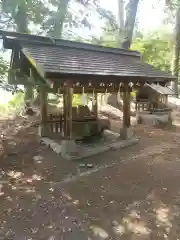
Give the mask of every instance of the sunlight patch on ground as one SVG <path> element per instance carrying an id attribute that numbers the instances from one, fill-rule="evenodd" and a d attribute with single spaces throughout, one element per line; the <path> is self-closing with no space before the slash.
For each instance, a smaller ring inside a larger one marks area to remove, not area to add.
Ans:
<path id="1" fill-rule="evenodd" d="M 23 173 L 22 172 L 14 171 L 8 171 L 7 174 L 7 176 L 15 179 L 21 178 L 23 175 Z"/>
<path id="2" fill-rule="evenodd" d="M 102 239 L 108 239 L 109 235 L 105 230 L 99 227 L 95 226 L 92 226 L 90 227 L 94 235 L 101 238 Z"/>
<path id="3" fill-rule="evenodd" d="M 170 212 L 168 208 L 166 207 L 161 207 L 157 209 L 156 212 L 156 222 L 158 227 L 162 227 L 166 229 L 166 233 L 169 233 L 172 226 L 172 224 L 170 218 Z"/>
<path id="4" fill-rule="evenodd" d="M 126 230 L 124 226 L 120 224 L 116 223 L 116 226 L 113 227 L 113 230 L 116 235 L 121 236 L 125 234 Z"/>
<path id="5" fill-rule="evenodd" d="M 141 235 L 146 236 L 150 234 L 151 230 L 145 226 L 146 225 L 142 222 L 131 222 L 133 221 L 127 218 L 125 219 L 124 220 L 124 221 L 126 224 L 128 231 L 133 233 L 137 235 Z"/>
<path id="6" fill-rule="evenodd" d="M 37 155 L 33 157 L 33 160 L 36 162 L 42 162 L 43 158 L 42 156 L 38 155 Z"/>
<path id="7" fill-rule="evenodd" d="M 134 209 L 127 217 L 123 218 L 123 223 L 128 231 L 133 233 L 137 235 L 141 235 L 146 236 L 150 234 L 151 230 L 147 227 L 145 223 L 140 220 L 140 216 L 139 213 L 137 213 Z"/>
<path id="8" fill-rule="evenodd" d="M 0 184 L 0 196 L 3 196 L 4 194 L 3 190 L 3 186 L 4 185 Z"/>

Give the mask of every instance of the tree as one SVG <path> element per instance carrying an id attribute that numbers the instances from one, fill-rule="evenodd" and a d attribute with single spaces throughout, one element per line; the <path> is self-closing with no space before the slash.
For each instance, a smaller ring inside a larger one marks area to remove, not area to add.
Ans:
<path id="1" fill-rule="evenodd" d="M 5 80 L 6 76 L 7 78 L 8 66 L 8 65 L 2 57 L 0 57 L 0 87 L 4 89 L 7 89 L 8 86 L 6 85 L 8 85 L 6 81 Z"/>
<path id="2" fill-rule="evenodd" d="M 49 13 L 49 9 L 47 8 L 42 0 L 1 0 L 1 6 L 2 10 L 0 18 L 0 24 L 1 28 L 7 29 L 12 28 L 10 29 L 14 29 L 17 31 L 21 29 L 26 30 L 25 32 L 29 31 L 28 26 L 29 28 L 29 23 L 32 23 L 36 25 L 41 24 L 46 16 L 47 13 Z"/>
<path id="3" fill-rule="evenodd" d="M 172 43 L 172 38 L 171 34 L 158 31 L 159 32 L 153 32 L 150 34 L 136 39 L 132 42 L 131 49 L 139 51 L 141 53 L 143 61 L 148 63 L 159 69 L 163 71 L 170 72 L 171 72 L 171 61 L 172 51 L 171 47 Z"/>
<path id="4" fill-rule="evenodd" d="M 40 0 L 28 0 L 30 1 L 24 0 L 2 0 L 1 5 L 3 12 L 1 16 L 0 21 L 1 26 L 5 29 L 12 28 L 19 32 L 24 33 L 28 33 L 30 32 L 29 27 L 29 23 L 33 22 L 31 23 L 37 24 L 43 21 L 43 13 L 48 10 L 44 6 L 43 2 Z M 26 86 L 25 89 L 25 99 L 32 99 L 33 95 L 33 88 L 30 86 Z"/>
<path id="5" fill-rule="evenodd" d="M 4 58 L 0 56 L 0 88 L 6 91 L 9 91 L 15 93 L 13 92 L 22 91 L 17 87 L 13 86 L 7 83 L 7 81 L 8 67 L 9 67 L 7 62 L 3 59 Z"/>
<path id="6" fill-rule="evenodd" d="M 118 2 L 118 11 L 119 17 L 118 15 L 119 23 L 119 47 L 121 47 L 127 49 L 131 46 L 132 41 L 133 33 L 136 17 L 139 1 L 140 0 L 129 0 L 125 8 L 126 13 L 124 13 L 124 1 L 122 0 L 117 0 Z M 124 16 L 126 16 L 125 20 L 124 17 Z"/>
<path id="7" fill-rule="evenodd" d="M 123 0 L 117 0 L 118 6 L 118 23 L 114 24 L 111 24 L 111 21 L 106 21 L 105 26 L 106 26 L 103 30 L 103 34 L 101 37 L 102 44 L 108 45 L 112 45 L 111 44 L 112 41 L 114 47 L 118 47 L 128 49 L 130 46 L 132 42 L 133 34 L 135 23 L 137 12 L 139 0 L 129 0 L 125 8 L 125 1 Z M 103 38 L 107 40 L 103 42 Z"/>
<path id="8" fill-rule="evenodd" d="M 119 31 L 118 36 L 119 34 L 118 41 L 118 45 L 121 46 L 122 44 L 122 40 L 124 29 L 124 0 L 118 0 L 118 19 L 119 27 Z"/>
<path id="9" fill-rule="evenodd" d="M 178 96 L 178 84 L 179 66 L 180 48 L 180 1 L 178 0 L 166 0 L 166 4 L 172 15 L 175 13 L 175 19 L 174 36 L 174 43 L 172 59 L 172 63 L 171 67 L 172 73 L 175 77 L 176 75 L 176 80 L 171 83 L 172 90 L 175 92 L 176 96 Z"/>
<path id="10" fill-rule="evenodd" d="M 179 65 L 180 49 L 180 6 L 178 6 L 176 14 L 176 18 L 175 33 L 175 37 L 174 48 L 172 60 L 172 66 L 171 71 L 172 69 L 172 73 L 176 78 L 177 79 L 173 82 L 172 83 L 172 89 L 178 97 L 178 81 L 179 69 Z"/>
<path id="11" fill-rule="evenodd" d="M 77 34 L 73 33 L 79 28 L 84 28 L 84 27 L 89 29 L 93 28 L 93 27 L 91 19 L 92 15 L 97 15 L 100 19 L 104 19 L 108 20 L 111 24 L 112 25 L 116 25 L 116 29 L 117 27 L 115 17 L 111 12 L 104 9 L 100 6 L 99 0 L 59 0 L 48 0 L 51 5 L 53 10 L 51 10 L 42 23 L 42 31 L 46 32 L 48 35 L 60 38 L 60 37 L 64 37 L 64 35 L 65 31 L 70 37 Z"/>
<path id="12" fill-rule="evenodd" d="M 171 33 L 169 32 L 165 32 L 159 29 L 158 31 L 154 31 L 149 33 L 150 34 L 143 35 L 140 31 L 137 35 L 138 37 L 133 40 L 130 49 L 139 51 L 141 54 L 143 61 L 148 63 L 163 71 L 169 72 L 170 74 L 171 70 L 172 46 L 173 42 L 173 37 Z M 97 39 L 93 38 L 90 43 L 94 43 L 110 47 L 118 47 L 118 35 L 116 31 L 115 31 L 111 28 L 106 26 L 102 35 Z"/>
<path id="13" fill-rule="evenodd" d="M 137 10 L 139 2 L 139 0 L 129 0 L 129 1 L 126 7 L 126 18 L 124 28 L 124 37 L 122 43 L 122 48 L 128 49 L 131 45 L 132 41 L 134 27 L 136 18 Z"/>

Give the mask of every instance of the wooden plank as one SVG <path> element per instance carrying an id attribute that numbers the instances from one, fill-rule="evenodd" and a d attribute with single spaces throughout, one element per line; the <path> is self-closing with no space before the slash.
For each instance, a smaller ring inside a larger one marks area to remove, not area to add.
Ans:
<path id="1" fill-rule="evenodd" d="M 82 120 L 82 117 L 80 117 L 72 118 L 72 121 L 77 122 L 82 122 L 95 121 L 96 119 L 96 115 L 93 115 L 89 116 L 84 116 Z M 59 123 L 59 120 L 60 119 L 49 119 L 45 122 L 48 123 L 50 124 L 51 122 L 52 124 L 55 123 Z M 64 120 L 64 118 L 63 117 L 59 117 L 62 119 L 60 121 L 63 122 Z"/>

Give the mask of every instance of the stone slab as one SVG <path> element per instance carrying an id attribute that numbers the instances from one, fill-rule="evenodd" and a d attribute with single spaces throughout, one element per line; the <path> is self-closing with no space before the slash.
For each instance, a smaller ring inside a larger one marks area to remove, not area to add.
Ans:
<path id="1" fill-rule="evenodd" d="M 78 160 L 86 158 L 105 152 L 109 150 L 115 150 L 130 146 L 138 142 L 139 140 L 138 138 L 134 136 L 131 138 L 126 140 L 122 140 L 119 136 L 119 134 L 115 134 L 117 138 L 113 141 L 104 142 L 100 144 L 91 144 L 85 145 L 81 144 L 77 144 L 73 141 L 67 141 L 67 140 L 60 143 L 48 138 L 41 138 L 41 142 L 49 147 L 55 152 L 59 155 L 61 154 L 62 157 L 67 160 Z"/>

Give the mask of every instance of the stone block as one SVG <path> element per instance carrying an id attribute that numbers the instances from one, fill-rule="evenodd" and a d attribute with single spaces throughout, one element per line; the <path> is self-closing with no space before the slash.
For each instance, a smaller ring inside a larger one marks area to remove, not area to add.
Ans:
<path id="1" fill-rule="evenodd" d="M 76 144 L 74 140 L 63 140 L 61 143 L 61 156 L 66 159 L 69 159 L 70 157 L 74 157 L 78 156 L 78 149 Z"/>
<path id="2" fill-rule="evenodd" d="M 124 127 L 120 129 L 120 139 L 124 140 L 129 139 L 131 139 L 132 138 L 134 134 L 131 128 L 129 127 L 130 128 Z"/>

